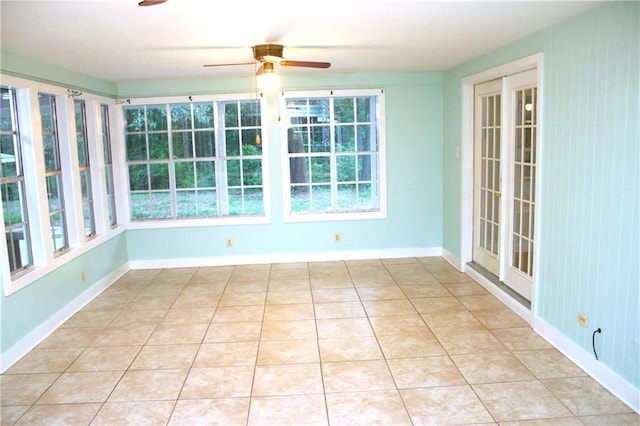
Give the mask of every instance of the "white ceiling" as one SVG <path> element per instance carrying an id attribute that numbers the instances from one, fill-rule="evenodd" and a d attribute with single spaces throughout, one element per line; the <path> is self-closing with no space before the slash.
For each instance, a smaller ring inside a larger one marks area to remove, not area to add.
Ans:
<path id="1" fill-rule="evenodd" d="M 251 45 L 267 42 L 285 44 L 284 56 L 288 59 L 332 62 L 330 70 L 278 68 L 278 73 L 418 72 L 427 71 L 442 71 L 590 9 L 602 2 L 562 1 L 498 1 L 360 0 L 329 0 L 319 1 L 297 0 L 168 0 L 165 4 L 149 7 L 139 7 L 136 0 L 16 1 L 0 0 L 2 49 L 96 77 L 117 82 L 150 79 L 190 78 L 223 75 L 245 75 L 252 70 L 250 66 L 203 68 L 202 64 L 252 61 Z"/>

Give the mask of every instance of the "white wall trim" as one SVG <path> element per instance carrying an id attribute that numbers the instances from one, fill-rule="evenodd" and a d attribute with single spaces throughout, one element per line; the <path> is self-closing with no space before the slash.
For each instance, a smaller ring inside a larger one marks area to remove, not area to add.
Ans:
<path id="1" fill-rule="evenodd" d="M 441 256 L 456 269 L 461 272 L 465 272 L 464 270 L 464 266 L 461 261 L 461 259 L 445 249 L 442 249 L 442 252 Z"/>
<path id="2" fill-rule="evenodd" d="M 474 154 L 473 147 L 474 131 L 473 124 L 474 110 L 474 85 L 509 75 L 536 68 L 541 72 L 543 53 L 537 53 L 463 78 L 461 82 L 461 103 L 462 107 L 461 116 L 461 205 L 461 249 L 460 259 L 463 265 L 472 260 L 473 242 L 473 162 Z M 541 90 L 541 82 L 539 82 L 539 90 Z"/>
<path id="3" fill-rule="evenodd" d="M 529 324 L 531 324 L 534 318 L 531 311 L 517 301 L 482 275 L 472 268 L 465 266 L 463 272 L 464 272 L 468 275 L 475 281 L 483 287 L 515 313 Z"/>
<path id="4" fill-rule="evenodd" d="M 74 299 L 22 339 L 0 355 L 0 372 L 3 373 L 57 329 L 72 316 L 106 289 L 114 283 L 130 269 L 129 263 L 125 263 L 110 273 Z"/>
<path id="5" fill-rule="evenodd" d="M 536 317 L 533 323 L 533 330 L 540 335 L 606 389 L 636 412 L 640 414 L 640 392 L 630 384 L 582 348 L 568 338 L 550 324 L 543 320 Z"/>
<path id="6" fill-rule="evenodd" d="M 313 262 L 370 259 L 386 259 L 410 257 L 421 257 L 442 256 L 442 247 L 424 247 L 422 248 L 408 248 L 381 250 L 347 251 L 321 252 L 297 253 L 279 253 L 259 255 L 219 256 L 188 258 L 155 259 L 143 260 L 129 260 L 130 269 L 145 269 L 191 267 L 221 266 L 255 264 L 301 262 Z"/>

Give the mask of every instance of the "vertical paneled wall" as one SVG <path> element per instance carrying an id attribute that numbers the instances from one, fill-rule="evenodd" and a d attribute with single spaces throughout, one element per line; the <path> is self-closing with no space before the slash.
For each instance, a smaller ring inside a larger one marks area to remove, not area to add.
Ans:
<path id="1" fill-rule="evenodd" d="M 460 161 L 452 155 L 461 140 L 461 78 L 537 52 L 544 52 L 542 89 L 543 93 L 540 170 L 541 176 L 538 218 L 539 242 L 539 268 L 537 272 L 536 315 L 590 353 L 592 331 L 599 327 L 604 331 L 597 338 L 597 348 L 602 362 L 635 387 L 640 387 L 639 352 L 639 286 L 640 180 L 639 89 L 639 40 L 640 4 L 636 2 L 616 2 L 604 6 L 449 71 L 445 76 L 444 95 L 444 173 L 460 176 Z M 450 180 L 444 175 L 444 249 L 460 256 L 460 185 L 460 178 Z M 578 311 L 585 313 L 590 320 L 587 328 L 580 326 L 576 319 Z"/>

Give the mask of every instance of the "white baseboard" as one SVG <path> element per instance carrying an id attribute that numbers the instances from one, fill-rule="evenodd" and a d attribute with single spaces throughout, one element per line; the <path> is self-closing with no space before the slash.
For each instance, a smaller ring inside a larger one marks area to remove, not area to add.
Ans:
<path id="1" fill-rule="evenodd" d="M 425 247 L 421 248 L 410 248 L 381 250 L 359 251 L 316 252 L 304 253 L 291 253 L 256 255 L 222 256 L 193 258 L 152 259 L 146 260 L 129 260 L 130 269 L 146 269 L 192 267 L 220 266 L 275 263 L 305 262 L 336 261 L 370 259 L 385 259 L 409 257 L 420 257 L 441 256 L 443 250 L 439 247 Z"/>
<path id="2" fill-rule="evenodd" d="M 461 272 L 465 272 L 464 270 L 464 266 L 459 258 L 450 252 L 445 249 L 442 249 L 442 252 L 441 256 L 456 269 Z"/>
<path id="3" fill-rule="evenodd" d="M 615 396 L 626 404 L 637 413 L 640 413 L 640 394 L 639 390 L 615 373 L 601 362 L 597 360 L 589 353 L 568 338 L 547 322 L 539 318 L 535 318 L 532 326 L 534 330 L 568 358 Z"/>
<path id="4" fill-rule="evenodd" d="M 4 372 L 36 346 L 59 327 L 72 316 L 126 273 L 130 268 L 129 264 L 125 263 L 97 282 L 84 292 L 78 296 L 18 342 L 4 352 L 0 356 L 0 372 Z"/>

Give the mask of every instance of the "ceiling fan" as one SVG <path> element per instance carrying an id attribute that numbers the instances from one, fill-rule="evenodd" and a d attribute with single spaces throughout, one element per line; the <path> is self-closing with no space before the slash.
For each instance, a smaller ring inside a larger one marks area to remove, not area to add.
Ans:
<path id="1" fill-rule="evenodd" d="M 168 0 L 143 0 L 138 3 L 139 6 L 151 6 L 163 3 L 167 1 Z"/>
<path id="2" fill-rule="evenodd" d="M 260 44 L 252 47 L 254 59 L 252 62 L 215 64 L 207 64 L 203 67 L 233 66 L 242 65 L 251 65 L 257 63 L 263 63 L 258 72 L 258 74 L 274 72 L 274 64 L 278 64 L 282 66 L 295 67 L 300 67 L 326 69 L 330 67 L 332 63 L 326 62 L 290 60 L 285 59 L 283 55 L 284 46 L 279 44 Z"/>

